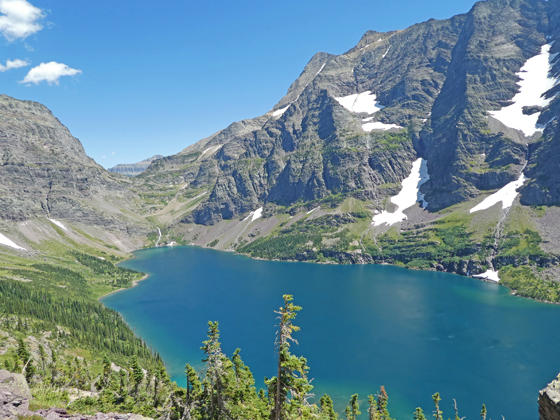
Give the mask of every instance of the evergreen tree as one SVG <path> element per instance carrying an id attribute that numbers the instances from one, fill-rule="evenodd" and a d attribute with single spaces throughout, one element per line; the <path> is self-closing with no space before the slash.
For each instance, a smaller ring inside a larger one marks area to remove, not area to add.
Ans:
<path id="1" fill-rule="evenodd" d="M 346 420 L 356 420 L 358 416 L 362 414 L 359 410 L 358 394 L 353 394 L 351 397 L 349 402 L 345 410 L 346 418 Z"/>
<path id="2" fill-rule="evenodd" d="M 368 399 L 368 419 L 371 420 L 378 420 L 379 418 L 378 407 L 377 402 L 374 396 L 369 394 Z"/>
<path id="3" fill-rule="evenodd" d="M 413 419 L 416 420 L 426 420 L 426 418 L 422 409 L 423 408 L 417 407 L 414 413 L 414 415 Z"/>
<path id="4" fill-rule="evenodd" d="M 439 393 L 436 393 L 432 395 L 433 402 L 435 407 L 433 417 L 437 420 L 443 420 L 443 413 L 440 409 L 439 402 L 440 404 L 441 398 Z"/>
<path id="5" fill-rule="evenodd" d="M 487 415 L 487 411 L 486 406 L 485 404 L 482 405 L 481 414 L 480 412 L 481 418 L 482 420 L 486 420 Z"/>
<path id="6" fill-rule="evenodd" d="M 39 352 L 39 356 L 41 361 L 41 367 L 43 373 L 45 370 L 46 362 L 46 358 L 47 356 L 44 348 L 42 344 L 39 344 L 38 348 Z"/>
<path id="7" fill-rule="evenodd" d="M 378 416 L 379 420 L 390 420 L 390 414 L 388 408 L 388 402 L 389 398 L 384 386 L 381 386 L 377 398 Z"/>
<path id="8" fill-rule="evenodd" d="M 304 418 L 309 415 L 313 408 L 307 403 L 307 398 L 312 388 L 307 376 L 309 369 L 305 358 L 291 354 L 290 349 L 291 344 L 298 342 L 293 338 L 293 334 L 301 329 L 292 323 L 301 308 L 293 304 L 293 295 L 283 295 L 283 306 L 277 311 L 279 322 L 276 342 L 278 353 L 277 376 L 266 381 L 274 401 L 271 419 L 276 420 L 291 418 L 289 416 Z"/>
<path id="9" fill-rule="evenodd" d="M 219 326 L 218 322 L 208 322 L 208 338 L 203 343 L 202 349 L 205 353 L 206 373 L 203 383 L 204 395 L 204 409 L 206 417 L 211 420 L 218 420 L 231 417 L 227 405 L 227 396 L 229 385 L 229 381 L 232 380 L 233 372 L 232 362 L 223 354 L 220 341 Z"/>
<path id="10" fill-rule="evenodd" d="M 321 417 L 326 420 L 336 420 L 338 419 L 338 415 L 336 414 L 334 410 L 332 398 L 329 395 L 325 394 L 320 399 L 320 409 Z"/>
<path id="11" fill-rule="evenodd" d="M 132 360 L 131 367 L 131 375 L 133 383 L 134 388 L 133 392 L 136 397 L 138 395 L 139 387 L 142 382 L 144 378 L 144 374 L 141 367 L 139 366 L 138 361 L 136 357 L 135 356 Z"/>

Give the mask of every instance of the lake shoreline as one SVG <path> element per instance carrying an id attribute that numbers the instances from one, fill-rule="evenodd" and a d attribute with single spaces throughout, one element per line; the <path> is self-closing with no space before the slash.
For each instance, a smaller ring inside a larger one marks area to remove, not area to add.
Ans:
<path id="1" fill-rule="evenodd" d="M 187 362 L 198 359 L 198 350 L 209 318 L 220 322 L 226 352 L 239 346 L 256 379 L 266 376 L 271 365 L 273 309 L 282 293 L 293 293 L 303 306 L 301 346 L 299 351 L 313 361 L 312 368 L 318 391 L 336 393 L 338 408 L 341 413 L 350 391 L 366 395 L 381 384 L 386 385 L 395 403 L 394 410 L 403 417 L 409 411 L 409 404 L 429 405 L 428 397 L 407 385 L 410 379 L 407 369 L 399 361 L 410 360 L 420 370 L 432 353 L 432 347 L 438 351 L 464 345 L 467 352 L 475 355 L 473 366 L 488 363 L 493 378 L 502 374 L 492 370 L 496 366 L 533 363 L 536 356 L 545 361 L 554 360 L 554 337 L 546 333 L 558 315 L 556 307 L 543 307 L 537 302 L 507 298 L 509 291 L 461 277 L 453 279 L 447 273 L 425 270 L 406 270 L 390 264 L 361 264 L 359 268 L 341 264 L 287 264 L 283 261 L 257 260 L 238 253 L 224 252 L 197 246 L 187 246 L 173 251 L 148 248 L 136 253 L 136 260 L 122 266 L 142 272 L 149 272 L 152 280 L 129 294 L 120 294 L 102 301 L 106 306 L 116 311 L 127 321 L 127 325 L 153 350 L 163 355 L 169 370 L 183 386 L 182 367 Z M 481 385 L 477 376 L 469 386 L 484 390 L 476 398 L 466 394 L 462 385 L 445 385 L 446 392 L 461 400 L 465 412 L 474 415 L 483 396 L 497 414 L 509 406 L 488 390 L 494 385 L 485 379 Z M 341 347 L 333 344 L 342 342 L 369 348 L 359 358 L 341 367 L 340 372 L 354 372 L 333 391 L 328 387 L 348 374 L 333 378 L 327 362 Z M 533 314 L 545 324 L 537 341 L 544 344 L 528 360 L 524 349 L 533 341 L 531 328 L 525 329 L 520 326 L 533 324 L 529 315 Z M 334 303 L 339 304 L 336 318 L 341 325 L 334 336 L 327 322 L 314 322 L 325 317 L 324 307 Z M 429 382 L 430 392 L 443 389 L 441 382 L 450 380 L 446 369 L 442 369 L 441 376 Z M 539 377 L 522 378 L 527 383 L 544 383 L 539 371 Z M 386 359 L 389 354 L 392 361 L 387 364 L 365 363 L 374 359 Z M 409 344 L 420 350 L 414 358 L 410 359 Z M 458 353 L 450 365 L 455 366 L 465 356 Z M 523 333 L 508 333 L 506 327 L 513 331 L 520 327 Z M 367 374 L 356 367 L 370 366 Z M 483 329 L 492 324 L 491 333 Z M 188 318 L 187 324 L 176 320 Z"/>
<path id="2" fill-rule="evenodd" d="M 520 295 L 514 290 L 500 282 L 496 282 L 485 278 L 470 276 L 455 272 L 443 271 L 435 269 L 418 269 L 400 265 L 387 263 L 358 263 L 350 262 L 347 264 L 339 263 L 332 261 L 317 261 L 303 260 L 281 259 L 270 259 L 252 256 L 248 254 L 242 253 L 232 250 L 218 249 L 202 245 L 192 243 L 188 244 L 179 244 L 154 246 L 141 248 L 132 251 L 131 256 L 122 260 L 117 264 L 120 264 L 135 258 L 134 252 L 145 250 L 160 248 L 191 247 L 232 254 L 245 257 L 252 260 L 259 261 L 284 262 L 293 263 L 300 263 L 326 265 L 337 265 L 341 266 L 348 265 L 364 266 L 371 265 L 389 266 L 403 268 L 410 271 L 443 273 L 454 274 L 466 278 L 474 279 L 485 283 L 494 284 L 505 288 L 509 290 L 510 295 L 521 298 L 541 303 L 556 305 L 560 305 L 560 302 L 555 302 L 533 298 L 531 297 Z M 117 289 L 110 292 L 98 298 L 99 301 L 106 297 L 135 287 L 141 282 L 149 278 L 150 274 L 141 273 L 145 275 L 140 279 L 133 281 L 131 286 Z"/>

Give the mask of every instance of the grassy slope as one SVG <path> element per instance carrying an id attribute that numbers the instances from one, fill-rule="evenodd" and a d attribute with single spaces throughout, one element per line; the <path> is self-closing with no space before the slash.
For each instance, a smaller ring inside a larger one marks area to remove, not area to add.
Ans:
<path id="1" fill-rule="evenodd" d="M 0 367 L 19 372 L 24 372 L 24 363 L 18 348 L 18 340 L 22 339 L 30 353 L 35 374 L 28 378 L 34 397 L 34 407 L 69 407 L 81 412 L 108 411 L 121 411 L 154 414 L 155 410 L 152 403 L 140 404 L 136 400 L 100 397 L 105 391 L 96 384 L 103 375 L 103 362 L 106 358 L 116 366 L 124 367 L 127 372 L 134 358 L 142 368 L 149 372 L 158 370 L 162 365 L 159 359 L 129 328 L 118 314 L 102 305 L 97 299 L 110 292 L 128 287 L 142 278 L 143 274 L 115 266 L 123 258 L 112 253 L 77 243 L 65 237 L 65 243 L 50 241 L 41 242 L 34 249 L 39 252 L 34 257 L 24 257 L 0 251 L 0 335 L 6 338 L 0 348 Z M 116 369 L 110 375 L 112 382 L 107 379 L 107 385 L 119 382 Z M 45 361 L 40 356 L 39 345 L 46 351 Z M 95 398 L 87 397 L 93 388 Z M 125 380 L 130 381 L 128 372 Z"/>
<path id="2" fill-rule="evenodd" d="M 414 269 L 443 269 L 465 274 L 474 269 L 487 269 L 489 258 L 493 257 L 494 265 L 499 269 L 502 283 L 520 295 L 550 302 L 560 302 L 560 283 L 544 278 L 542 274 L 544 268 L 554 263 L 554 257 L 541 249 L 542 240 L 534 221 L 541 214 L 538 210 L 515 205 L 509 213 L 504 223 L 498 246 L 494 250 L 494 235 L 501 213 L 498 207 L 473 214 L 468 213 L 473 203 L 463 203 L 447 209 L 435 220 L 414 225 L 401 230 L 396 226 L 384 231 L 370 228 L 371 214 L 366 203 L 355 199 L 347 199 L 337 203 L 334 210 L 323 203 L 323 210 L 336 214 L 324 214 L 319 217 L 307 215 L 293 223 L 283 222 L 270 234 L 240 246 L 237 251 L 257 258 L 329 262 L 355 262 L 358 253 L 361 260 L 399 265 Z"/>

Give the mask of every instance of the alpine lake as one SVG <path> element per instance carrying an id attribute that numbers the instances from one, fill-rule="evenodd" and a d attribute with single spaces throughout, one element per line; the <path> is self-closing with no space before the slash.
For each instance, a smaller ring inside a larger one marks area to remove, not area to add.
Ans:
<path id="1" fill-rule="evenodd" d="M 337 411 L 341 414 L 352 393 L 359 393 L 362 414 L 367 412 L 367 395 L 376 393 L 383 384 L 388 392 L 391 417 L 410 420 L 415 407 L 422 406 L 429 418 L 433 409 L 431 394 L 440 391 L 445 418 L 453 416 L 453 398 L 457 401 L 461 416 L 478 419 L 482 403 L 488 407 L 488 419 L 537 419 L 537 393 L 560 372 L 560 306 L 541 303 L 513 296 L 502 286 L 447 273 L 416 271 L 381 265 L 329 265 L 254 260 L 230 253 L 192 247 L 162 248 L 140 250 L 121 266 L 148 273 L 150 277 L 134 287 L 105 297 L 103 303 L 121 314 L 134 331 L 163 358 L 174 381 L 185 386 L 184 366 L 187 362 L 196 367 L 202 367 L 201 342 L 206 338 L 208 320 L 219 321 L 223 348 L 229 356 L 239 347 L 243 358 L 254 374 L 257 388 L 264 387 L 263 378 L 275 376 L 276 360 L 275 346 L 276 309 L 282 305 L 282 294 L 293 294 L 295 303 L 304 307 L 294 322 L 301 327 L 291 351 L 308 359 L 316 402 L 324 392 L 333 397 Z"/>

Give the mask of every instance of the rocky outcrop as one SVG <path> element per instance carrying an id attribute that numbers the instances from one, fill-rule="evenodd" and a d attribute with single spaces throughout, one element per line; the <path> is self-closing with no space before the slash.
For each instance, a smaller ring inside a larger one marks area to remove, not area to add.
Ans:
<path id="1" fill-rule="evenodd" d="M 540 420 L 560 420 L 560 374 L 557 379 L 551 382 L 547 387 L 540 391 L 538 403 L 539 405 L 539 416 Z"/>
<path id="2" fill-rule="evenodd" d="M 31 393 L 23 375 L 8 372 L 4 370 L 0 370 L 0 418 L 8 420 L 17 420 L 19 415 L 25 415 L 29 410 L 29 402 L 31 398 Z"/>
<path id="3" fill-rule="evenodd" d="M 35 411 L 29 410 L 29 404 L 32 398 L 28 385 L 23 375 L 9 372 L 4 370 L 0 370 L 0 419 L 5 420 L 19 420 L 23 418 L 54 420 L 151 420 L 147 418 L 136 414 L 99 413 L 92 415 L 70 414 L 66 410 L 54 408 Z"/>

